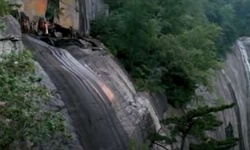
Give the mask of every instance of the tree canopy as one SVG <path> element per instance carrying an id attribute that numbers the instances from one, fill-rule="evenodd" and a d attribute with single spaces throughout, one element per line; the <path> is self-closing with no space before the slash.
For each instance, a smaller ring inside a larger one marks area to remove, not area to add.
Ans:
<path id="1" fill-rule="evenodd" d="M 242 0 L 150 0 L 146 1 L 140 0 L 115 0 L 117 1 L 106 0 L 110 7 L 110 14 L 99 18 L 92 22 L 92 27 L 91 34 L 105 43 L 109 49 L 123 64 L 132 77 L 138 88 L 153 92 L 158 91 L 166 93 L 171 104 L 175 106 L 179 106 L 183 105 L 191 100 L 195 93 L 195 89 L 200 85 L 209 86 L 209 81 L 212 74 L 212 70 L 219 69 L 221 57 L 225 55 L 231 44 L 240 36 L 249 34 L 248 23 L 250 0 L 240 1 Z"/>

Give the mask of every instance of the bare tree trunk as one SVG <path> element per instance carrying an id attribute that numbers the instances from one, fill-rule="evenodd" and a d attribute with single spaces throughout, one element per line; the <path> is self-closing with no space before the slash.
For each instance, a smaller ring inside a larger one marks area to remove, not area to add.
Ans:
<path id="1" fill-rule="evenodd" d="M 184 150 L 185 142 L 185 141 L 187 134 L 183 134 L 181 141 L 181 146 L 180 150 Z"/>

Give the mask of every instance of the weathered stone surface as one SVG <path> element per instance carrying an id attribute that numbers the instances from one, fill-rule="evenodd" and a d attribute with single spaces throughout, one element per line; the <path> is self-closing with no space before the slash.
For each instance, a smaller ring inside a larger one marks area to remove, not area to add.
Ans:
<path id="1" fill-rule="evenodd" d="M 46 12 L 48 1 L 49 0 L 10 0 L 10 3 L 15 4 L 20 4 L 21 6 L 21 8 L 19 8 L 19 12 L 20 11 L 26 12 L 24 13 L 32 20 L 37 20 L 39 16 L 40 17 L 44 17 Z"/>
<path id="2" fill-rule="evenodd" d="M 0 24 L 4 25 L 4 29 L 2 30 L 0 30 L 0 54 L 4 53 L 8 53 L 12 50 L 22 50 L 23 48 L 23 46 L 21 40 L 21 33 L 19 23 L 11 16 L 7 16 L 5 17 L 1 17 L 0 20 Z"/>
<path id="3" fill-rule="evenodd" d="M 63 8 L 63 12 L 62 15 L 59 15 L 59 19 L 55 19 L 55 21 L 63 26 L 69 28 L 67 27 L 71 26 L 75 29 L 79 30 L 87 35 L 89 34 L 90 28 L 90 21 L 94 19 L 101 14 L 107 14 L 108 12 L 108 6 L 102 1 L 104 0 L 60 0 L 60 8 Z M 10 3 L 15 4 L 20 4 L 23 6 L 18 10 L 25 12 L 26 15 L 32 20 L 37 20 L 39 16 L 40 17 L 44 17 L 46 12 L 48 1 L 49 0 L 10 0 Z"/>
<path id="4" fill-rule="evenodd" d="M 106 53 L 102 50 L 98 51 L 93 51 L 91 55 L 86 55 L 85 49 L 76 48 L 68 47 L 70 48 L 66 48 L 70 54 L 76 58 L 82 65 L 84 65 L 94 71 L 94 72 L 104 83 L 102 87 L 104 92 L 108 97 L 116 113 L 116 115 L 122 124 L 126 131 L 130 137 L 137 136 L 139 135 L 134 135 L 136 131 L 144 127 L 140 127 L 145 120 L 145 122 L 149 121 L 145 118 L 145 115 L 149 114 L 148 108 L 146 107 L 145 103 L 148 102 L 150 97 L 147 95 L 137 93 L 132 83 L 128 77 L 126 73 L 118 63 L 114 59 L 110 54 Z"/>
<path id="5" fill-rule="evenodd" d="M 63 102 L 61 97 L 57 89 L 49 77 L 40 65 L 39 63 L 35 62 L 36 70 L 36 75 L 42 78 L 41 84 L 45 86 L 46 88 L 52 92 L 52 98 L 49 102 L 45 104 L 44 109 L 49 110 L 53 112 L 59 112 L 63 115 L 68 132 L 71 134 L 72 138 L 73 139 L 68 139 L 67 137 L 63 136 L 59 136 L 55 137 L 48 142 L 44 143 L 41 146 L 40 144 L 40 149 L 49 150 L 57 150 L 62 148 L 62 146 L 67 149 L 72 150 L 70 149 L 77 150 L 82 149 L 82 148 L 77 138 L 74 127 L 72 125 L 72 121 L 69 115 L 65 105 Z"/>
<path id="6" fill-rule="evenodd" d="M 238 40 L 234 47 L 233 53 L 229 54 L 226 62 L 226 66 L 219 79 L 221 84 L 217 83 L 217 90 L 218 95 L 224 98 L 227 103 L 234 102 L 238 105 L 234 109 L 234 114 L 225 111 L 222 116 L 223 120 L 225 120 L 224 129 L 224 135 L 225 133 L 225 128 L 229 122 L 233 125 L 234 129 L 234 135 L 238 137 L 242 138 L 239 143 L 239 149 L 250 149 L 250 144 L 249 146 L 250 138 L 250 134 L 249 121 L 250 115 L 249 106 L 249 97 L 250 91 L 249 87 L 250 83 L 250 68 L 249 61 L 250 47 L 249 42 L 250 44 L 250 39 L 248 38 Z"/>
<path id="7" fill-rule="evenodd" d="M 154 124 L 157 120 L 157 116 L 152 107 L 149 112 L 149 110 L 145 104 L 145 102 L 149 100 L 149 96 L 145 94 L 136 92 L 133 85 L 129 79 L 126 73 L 113 57 L 103 50 L 92 49 L 92 47 L 80 48 L 76 46 L 72 46 L 66 47 L 66 50 L 52 47 L 40 41 L 30 37 L 26 36 L 23 39 L 26 46 L 35 51 L 38 61 L 49 75 L 58 89 L 68 110 L 80 142 L 83 148 L 89 150 L 127 150 L 130 139 L 135 138 L 140 143 L 144 143 L 149 129 L 154 129 Z M 152 120 L 152 116 L 155 116 L 156 120 Z"/>
<path id="8" fill-rule="evenodd" d="M 89 4 L 88 2 L 89 6 L 88 7 L 90 8 L 89 12 L 89 16 L 90 20 L 92 20 L 101 15 L 107 14 L 108 12 L 108 4 L 107 6 L 104 2 L 104 0 L 89 0 Z"/>
<path id="9" fill-rule="evenodd" d="M 241 39 L 237 41 L 233 47 L 233 51 L 227 55 L 227 59 L 225 60 L 225 64 L 224 69 L 218 72 L 215 78 L 214 83 L 215 88 L 213 93 L 208 93 L 201 89 L 202 94 L 207 98 L 207 104 L 212 105 L 227 104 L 236 103 L 236 106 L 234 108 L 226 110 L 222 112 L 218 113 L 218 116 L 221 121 L 223 121 L 223 125 L 215 132 L 209 134 L 219 139 L 226 139 L 226 128 L 230 123 L 233 127 L 233 132 L 234 136 L 240 138 L 239 144 L 233 149 L 238 150 L 238 149 L 243 150 L 248 150 L 250 147 L 249 143 L 250 139 L 249 120 L 250 116 L 249 111 L 249 82 L 250 68 L 248 56 L 250 45 L 247 44 L 250 43 L 250 38 L 244 38 L 246 39 Z M 219 98 L 222 100 L 213 100 Z"/>
<path id="10" fill-rule="evenodd" d="M 120 133 L 117 135 L 125 135 L 129 137 L 141 137 L 137 139 L 143 139 L 144 135 L 139 129 L 149 122 L 152 117 L 156 126 L 156 130 L 160 129 L 158 122 L 159 118 L 165 109 L 160 107 L 167 104 L 162 101 L 163 97 L 153 97 L 153 101 L 149 103 L 143 103 L 144 100 L 148 100 L 150 96 L 146 96 L 136 93 L 132 84 L 126 76 L 123 69 L 117 65 L 112 57 L 103 51 L 94 51 L 90 48 L 82 49 L 75 46 L 67 47 L 67 52 L 59 50 L 54 50 L 61 55 L 51 54 L 46 54 L 54 52 L 51 48 L 47 48 L 45 53 L 49 58 L 42 58 L 43 65 L 49 62 L 63 67 L 58 69 L 58 74 L 53 74 L 53 82 L 57 77 L 66 74 L 59 71 L 66 68 L 70 70 L 72 66 L 65 67 L 61 59 L 64 55 L 69 56 L 68 52 L 80 63 L 79 65 L 84 66 L 94 76 L 104 84 L 99 83 L 97 91 L 101 90 L 105 100 L 105 107 L 107 104 L 109 109 L 113 109 L 111 118 L 115 118 L 117 122 L 121 124 L 118 128 Z M 234 149 L 249 149 L 250 137 L 248 123 L 250 121 L 248 108 L 249 104 L 249 69 L 247 69 L 245 59 L 239 45 L 236 45 L 233 53 L 228 54 L 224 71 L 219 72 L 214 82 L 215 92 L 211 94 L 201 90 L 201 92 L 209 99 L 213 99 L 219 97 L 223 98 L 227 104 L 235 102 L 239 105 L 236 108 L 219 113 L 218 117 L 225 122 L 216 132 L 210 134 L 218 138 L 225 138 L 225 129 L 229 122 L 233 125 L 235 136 L 242 137 L 240 145 Z M 64 14 L 59 21 L 63 26 L 67 27 L 71 25 L 76 28 L 89 35 L 90 27 L 90 21 L 95 18 L 100 14 L 107 13 L 107 8 L 102 0 L 62 0 L 61 5 L 66 8 Z M 73 90 L 77 81 L 71 81 L 76 78 L 71 74 L 71 79 L 67 79 L 68 85 L 73 86 L 73 89 L 66 86 L 62 90 L 67 89 L 73 93 L 77 92 L 76 96 L 72 98 L 75 103 L 64 100 L 68 104 L 70 114 L 81 113 L 81 109 L 87 109 L 88 114 L 90 112 L 94 113 L 93 107 L 88 108 L 81 103 L 81 108 L 74 109 L 74 105 L 78 105 L 77 100 L 83 100 L 83 98 L 89 98 L 89 95 L 85 93 L 85 96 L 80 96 L 81 91 Z M 32 19 L 33 14 L 42 16 L 46 13 L 44 7 L 47 1 L 38 0 L 40 1 L 17 0 L 11 0 L 24 4 L 22 8 Z M 86 115 L 71 116 L 79 134 L 81 139 L 86 139 L 83 130 L 79 129 L 82 124 L 77 120 L 84 117 L 93 121 L 100 115 L 98 119 L 102 120 L 101 111 L 97 111 L 98 115 L 94 114 L 93 119 L 90 114 Z M 0 42 L 2 49 L 13 49 L 13 41 L 9 40 L 8 41 Z M 101 141 L 98 148 L 105 145 L 106 141 L 100 138 L 101 131 L 106 129 L 100 127 L 95 138 Z M 249 39 L 243 39 L 242 44 L 249 54 Z M 168 108 L 167 113 L 170 115 L 178 112 Z M 91 84 L 86 85 L 82 84 L 81 88 L 96 85 L 91 80 Z M 45 72 L 52 72 L 54 68 L 47 67 Z M 79 71 L 76 76 L 83 81 Z M 219 102 L 208 100 L 211 105 Z M 88 145 L 92 147 L 94 142 L 90 140 Z M 33 48 L 36 49 L 40 47 L 34 43 Z M 56 81 L 59 86 L 63 81 Z M 144 114 L 149 114 L 150 109 L 151 118 Z M 95 124 L 94 127 L 98 128 L 100 124 Z M 71 99 L 67 95 L 63 95 L 67 99 Z M 115 136 L 115 134 L 108 134 L 110 137 Z M 90 80 L 89 76 L 83 79 Z M 120 141 L 128 141 L 125 138 Z M 89 129 L 87 124 L 83 125 Z M 118 146 L 114 141 L 113 145 Z M 95 102 L 97 98 L 92 98 Z M 95 130 L 94 129 L 88 132 L 90 133 Z M 38 3 L 41 3 L 41 9 Z M 44 61 L 50 59 L 50 61 L 46 62 Z M 91 87 L 93 91 L 96 89 Z M 104 116 L 109 115 L 104 113 Z M 119 144 L 125 147 L 124 144 Z M 108 104 L 112 105 L 110 108 Z M 100 107 L 103 105 L 97 105 Z"/>
<path id="11" fill-rule="evenodd" d="M 104 0 L 79 0 L 80 16 L 80 26 L 79 30 L 88 35 L 90 31 L 90 21 L 96 18 L 98 15 L 103 14 L 107 14 L 108 10 L 108 6 L 102 1 Z"/>
<path id="12" fill-rule="evenodd" d="M 74 0 L 61 0 L 60 3 L 60 8 L 62 8 L 62 13 L 59 17 L 59 21 L 58 23 L 64 27 L 69 28 L 71 25 L 73 28 L 74 29 L 79 29 L 79 5 L 78 1 Z"/>

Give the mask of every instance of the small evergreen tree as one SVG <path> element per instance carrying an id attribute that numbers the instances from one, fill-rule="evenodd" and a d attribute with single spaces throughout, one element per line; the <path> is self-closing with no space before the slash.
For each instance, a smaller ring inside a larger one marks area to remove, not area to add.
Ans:
<path id="1" fill-rule="evenodd" d="M 156 133 L 152 134 L 149 138 L 153 141 L 164 141 L 169 144 L 173 143 L 177 141 L 176 138 L 178 135 L 181 139 L 181 145 L 180 150 L 184 150 L 185 141 L 188 136 L 195 137 L 198 141 L 202 142 L 198 144 L 190 144 L 190 149 L 195 150 L 201 149 L 208 150 L 225 150 L 237 145 L 238 138 L 229 138 L 225 140 L 218 140 L 210 138 L 207 137 L 205 133 L 207 131 L 213 131 L 223 123 L 217 119 L 215 115 L 212 113 L 215 113 L 227 109 L 231 108 L 236 104 L 232 104 L 228 105 L 224 105 L 216 107 L 211 107 L 207 106 L 203 107 L 200 107 L 196 109 L 190 110 L 182 116 L 180 117 L 172 117 L 162 120 L 161 123 L 166 126 L 167 126 L 170 132 L 170 137 L 166 136 L 162 136 Z"/>

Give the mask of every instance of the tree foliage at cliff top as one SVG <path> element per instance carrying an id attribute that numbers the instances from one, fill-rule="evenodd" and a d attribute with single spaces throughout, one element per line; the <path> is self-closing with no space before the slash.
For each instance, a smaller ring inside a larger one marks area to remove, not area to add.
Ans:
<path id="1" fill-rule="evenodd" d="M 147 0 L 115 0 L 117 1 L 106 0 L 110 7 L 110 13 L 108 17 L 103 16 L 92 22 L 92 35 L 97 37 L 104 42 L 113 54 L 121 60 L 127 70 L 141 89 L 146 89 L 150 91 L 164 91 L 167 95 L 170 102 L 174 105 L 180 105 L 191 100 L 198 85 L 202 84 L 207 86 L 211 75 L 211 70 L 218 68 L 220 55 L 226 47 L 236 39 L 241 32 L 236 30 L 239 26 L 246 26 L 245 22 L 234 23 L 238 15 L 242 14 L 246 19 L 249 13 L 239 13 L 237 9 L 239 6 L 244 5 L 242 1 L 216 0 Z M 250 10 L 244 9 L 245 11 L 250 12 Z"/>

